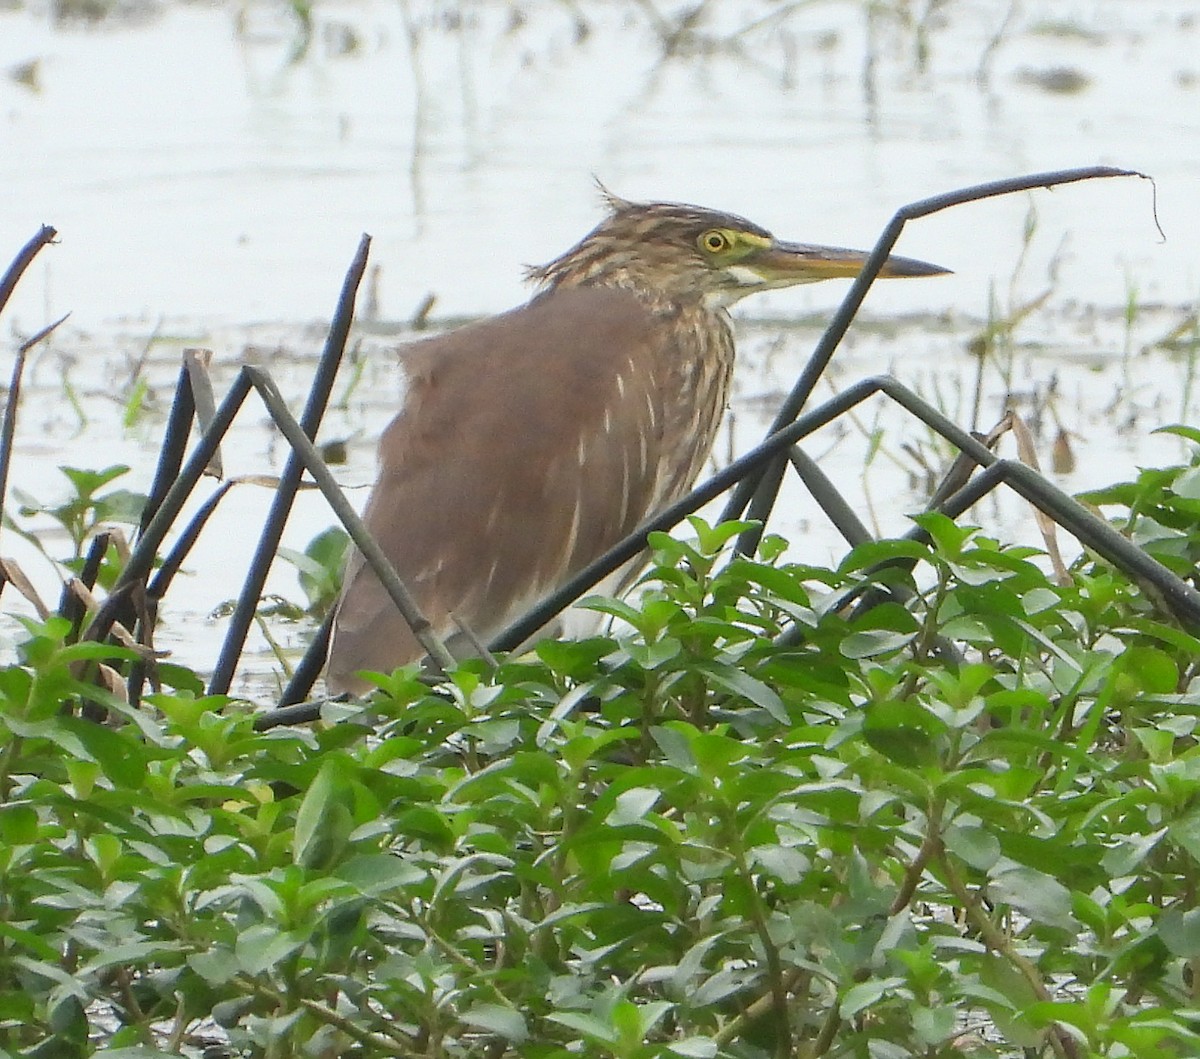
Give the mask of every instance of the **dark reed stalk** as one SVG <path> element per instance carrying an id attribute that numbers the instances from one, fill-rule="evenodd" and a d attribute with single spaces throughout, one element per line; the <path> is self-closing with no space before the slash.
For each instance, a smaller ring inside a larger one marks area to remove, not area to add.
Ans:
<path id="1" fill-rule="evenodd" d="M 856 513 L 813 459 L 807 456 L 799 446 L 793 446 L 788 455 L 788 459 L 812 496 L 852 548 L 872 542 L 876 539 L 859 519 Z M 855 615 L 889 598 L 903 604 L 916 593 L 904 584 L 873 584 L 871 592 L 865 594 Z M 943 658 L 957 658 L 961 652 L 947 639 L 939 635 L 934 639 L 934 648 Z M 969 463 L 974 468 L 973 462 L 960 454 L 959 459 Z M 847 603 L 839 603 L 832 609 L 839 610 Z M 886 566 L 898 565 L 905 560 L 881 565 Z M 799 625 L 792 625 L 790 632 L 799 629 Z M 955 474 L 957 460 L 950 473 Z M 776 639 L 776 644 L 786 634 Z"/>
<path id="2" fill-rule="evenodd" d="M 284 469 L 218 658 L 209 685 L 209 694 L 224 694 L 228 691 L 250 627 L 255 615 L 268 572 L 273 561 L 303 473 L 303 464 L 294 445 Z M 365 272 L 370 246 L 370 237 L 364 234 L 347 272 L 312 386 L 299 425 L 310 440 L 315 437 L 326 408 L 352 323 L 356 294 Z"/>
<path id="3" fill-rule="evenodd" d="M 949 498 L 965 486 L 979 466 L 966 454 L 960 452 L 943 475 L 926 504 L 924 510 L 948 513 L 945 506 Z M 873 586 L 862 594 L 852 616 L 856 617 L 870 610 L 885 598 L 895 594 L 893 586 Z M 1011 414 L 1007 413 L 987 435 L 982 435 L 972 429 L 972 435 L 993 452 L 998 441 L 1011 427 Z M 917 526 L 904 537 L 929 544 L 930 537 Z M 916 560 L 898 560 L 882 564 L 889 567 L 900 566 L 911 570 L 916 566 Z"/>
<path id="4" fill-rule="evenodd" d="M 1150 589 L 1156 605 L 1164 605 L 1186 628 L 1200 629 L 1200 593 L 1120 533 L 1109 523 L 1096 515 L 1023 462 L 996 458 L 984 444 L 955 425 L 953 435 L 942 428 L 951 422 L 925 401 L 893 379 L 884 378 L 887 384 L 880 387 L 888 396 L 950 441 L 983 467 L 1001 464 L 1003 469 L 993 474 L 1079 540 L 1143 587 Z M 981 449 L 989 454 L 987 460 L 979 460 L 976 454 Z M 970 449 L 959 443 L 964 434 L 971 442 Z"/>
<path id="5" fill-rule="evenodd" d="M 2 522 L 19 399 L 25 359 L 29 350 L 59 326 L 70 314 L 66 314 L 41 330 L 19 347 L 11 378 L 0 435 L 0 525 Z M 0 313 L 4 310 L 17 284 L 40 250 L 57 237 L 57 229 L 44 225 L 21 249 L 0 278 Z"/>
<path id="6" fill-rule="evenodd" d="M 988 468 L 999 459 L 980 441 L 889 375 L 865 378 L 777 432 L 640 527 L 498 635 L 490 645 L 493 651 L 511 650 L 611 572 L 638 554 L 645 546 L 649 532 L 668 529 L 753 472 L 764 463 L 877 392 L 885 394 L 954 445 L 977 465 Z M 1017 463 L 1004 480 L 1071 533 L 1140 583 L 1154 586 L 1173 614 L 1188 626 L 1200 626 L 1200 594 L 1106 523 L 1029 468 Z"/>
<path id="7" fill-rule="evenodd" d="M 15 435 L 16 422 L 24 368 L 28 351 L 50 334 L 69 317 L 65 315 L 38 332 L 19 347 L 11 376 L 2 425 L 0 429 L 0 527 L 2 527 L 7 491 L 7 484 Z"/>
<path id="8" fill-rule="evenodd" d="M 1015 460 L 997 459 L 941 503 L 938 510 L 955 520 L 1000 485 L 1007 485 L 1070 532 L 1083 544 L 1114 565 L 1145 590 L 1156 606 L 1168 612 L 1193 634 L 1200 630 L 1200 595 L 1109 524 L 1093 514 L 1027 465 Z M 838 610 L 868 593 L 873 586 L 867 583 L 849 590 L 832 605 Z M 776 646 L 794 646 L 804 640 L 804 631 L 795 625 L 775 639 Z M 927 544 L 929 535 L 917 525 L 900 538 Z M 916 562 L 905 560 L 890 565 L 903 565 L 910 569 Z M 865 603 L 855 613 L 869 607 Z"/>
<path id="9" fill-rule="evenodd" d="M 279 708 L 291 707 L 302 702 L 310 693 L 325 664 L 336 608 L 330 608 L 285 687 L 277 704 Z"/>
<path id="10" fill-rule="evenodd" d="M 156 619 L 159 604 L 164 597 L 203 528 L 222 500 L 235 483 L 225 480 L 204 502 L 186 526 L 165 557 L 147 586 L 145 597 L 145 612 L 151 622 Z M 139 662 L 131 667 L 126 684 L 128 701 L 132 704 L 140 703 L 146 677 L 146 666 Z M 148 638 L 153 629 L 140 629 L 141 638 Z"/>
<path id="11" fill-rule="evenodd" d="M 108 532 L 99 532 L 92 538 L 84 563 L 76 578 L 90 591 L 94 589 L 103 559 L 112 539 L 112 534 Z M 57 613 L 71 621 L 71 629 L 66 638 L 66 643 L 73 643 L 78 640 L 85 611 L 84 603 L 66 585 L 61 593 Z"/>
<path id="12" fill-rule="evenodd" d="M 180 369 L 152 483 L 139 520 L 138 537 L 142 535 L 160 507 L 163 500 L 179 473 L 196 409 L 192 374 L 189 363 L 185 360 Z M 145 669 L 140 663 L 131 667 L 127 683 L 129 702 L 139 702 Z M 133 629 L 137 619 L 131 604 L 132 597 L 127 597 L 127 605 L 113 615 L 113 620 Z M 211 413 L 204 423 L 211 423 Z"/>
<path id="13" fill-rule="evenodd" d="M 846 542 L 852 547 L 872 541 L 873 536 L 816 461 L 808 455 L 796 444 L 788 452 L 788 459 L 801 481 Z"/>
<path id="14" fill-rule="evenodd" d="M 206 499 L 179 536 L 157 570 L 147 589 L 149 596 L 157 602 L 164 598 L 175 576 L 179 571 L 188 554 L 198 538 L 200 533 L 225 496 L 236 483 L 232 481 L 225 481 Z"/>
<path id="15" fill-rule="evenodd" d="M 145 525 L 132 552 L 111 592 L 99 609 L 85 635 L 89 639 L 101 639 L 106 636 L 133 584 L 146 580 L 149 575 L 159 548 L 225 435 L 252 387 L 244 367 L 218 408 L 212 424 L 202 435 L 194 449 L 163 497 L 150 521 Z"/>
<path id="16" fill-rule="evenodd" d="M 156 470 L 140 520 L 138 535 L 142 535 L 158 510 L 172 484 L 176 479 L 183 461 L 195 409 L 187 365 L 181 365 L 175 388 L 173 400 L 164 431 Z"/>
<path id="17" fill-rule="evenodd" d="M 55 239 L 58 233 L 54 227 L 44 225 L 21 249 L 0 279 L 0 312 L 2 312 L 21 278 L 40 250 Z"/>
<path id="18" fill-rule="evenodd" d="M 936 508 L 944 514 L 956 519 L 1003 482 L 1003 473 L 995 470 L 1006 462 L 998 459 L 994 464 L 982 470 L 958 490 L 945 498 Z M 867 580 L 845 591 L 831 606 L 831 610 L 840 610 L 859 600 L 855 616 L 871 608 L 871 596 L 881 588 L 868 579 L 884 567 L 912 570 L 917 560 L 895 559 L 868 570 Z M 777 647 L 793 647 L 803 643 L 806 638 L 805 630 L 798 625 L 794 625 L 775 638 L 774 642 Z M 900 539 L 927 544 L 931 539 L 923 528 L 913 525 Z"/>
<path id="19" fill-rule="evenodd" d="M 284 705 L 257 715 L 253 723 L 254 730 L 261 732 L 274 728 L 315 722 L 320 718 L 322 702 L 301 701 L 291 704 Z"/>
<path id="20" fill-rule="evenodd" d="M 438 671 L 443 672 L 454 665 L 454 659 L 437 635 L 381 548 L 367 530 L 361 519 L 349 503 L 303 427 L 291 414 L 269 374 L 259 368 L 247 367 L 242 370 L 250 378 L 276 424 L 289 443 L 297 460 L 310 474 L 355 544 L 379 579 L 419 642 L 426 650 Z"/>
<path id="21" fill-rule="evenodd" d="M 1040 173 L 981 184 L 937 195 L 901 207 L 887 224 L 862 270 L 853 282 L 767 432 L 773 434 L 795 419 L 808 400 L 907 222 L 956 206 L 993 197 L 1087 180 L 1146 175 L 1136 171 L 1102 166 L 1094 166 Z M 754 474 L 746 477 L 731 494 L 720 517 L 724 521 L 740 518 L 749 505 L 748 517 L 759 522 L 757 529 L 747 530 L 738 540 L 738 551 L 749 555 L 756 548 L 776 498 L 782 474 L 775 469 L 783 458 L 757 468 Z"/>

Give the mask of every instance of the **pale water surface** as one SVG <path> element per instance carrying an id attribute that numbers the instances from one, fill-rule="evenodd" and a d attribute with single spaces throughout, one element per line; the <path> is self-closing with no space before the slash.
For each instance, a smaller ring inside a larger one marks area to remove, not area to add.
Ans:
<path id="1" fill-rule="evenodd" d="M 500 311 L 525 297 L 520 268 L 560 253 L 598 219 L 593 175 L 626 197 L 688 200 L 742 212 L 786 237 L 867 247 L 897 205 L 956 187 L 1023 172 L 1101 163 L 1140 169 L 1156 177 L 1164 243 L 1153 225 L 1150 185 L 1138 180 L 1105 181 L 966 206 L 912 225 L 899 249 L 955 269 L 946 280 L 883 285 L 868 298 L 870 317 L 837 357 L 832 384 L 888 369 L 967 420 L 976 364 L 964 351 L 993 304 L 1002 315 L 1049 291 L 1040 309 L 1019 325 L 1009 367 L 1019 406 L 1041 422 L 1046 452 L 1061 420 L 1079 460 L 1062 485 L 1087 489 L 1181 452 L 1176 442 L 1146 437 L 1153 426 L 1195 416 L 1186 351 L 1149 348 L 1193 313 L 1200 279 L 1200 28 L 1194 4 L 1161 0 L 951 4 L 924 30 L 851 0 L 792 5 L 717 0 L 669 56 L 644 4 L 606 2 L 558 4 L 319 2 L 309 51 L 295 62 L 296 25 L 286 8 L 267 5 L 171 5 L 137 20 L 58 26 L 38 6 L 0 12 L 0 72 L 33 62 L 31 78 L 0 78 L 0 257 L 8 257 L 45 222 L 59 228 L 62 242 L 41 254 L 3 318 L 7 348 L 68 309 L 72 319 L 30 364 L 12 484 L 46 500 L 62 494 L 55 466 L 130 463 L 129 487 L 146 488 L 181 347 L 211 346 L 220 386 L 246 361 L 266 363 L 299 402 L 346 266 L 362 232 L 371 233 L 377 324 L 365 338 L 366 375 L 329 418 L 326 434 L 351 438 L 348 485 L 370 481 L 373 439 L 401 392 L 385 333 L 432 292 L 434 321 Z M 752 444 L 845 286 L 830 284 L 762 296 L 741 306 L 743 354 L 730 451 Z M 871 409 L 809 446 L 882 531 L 902 531 L 921 494 L 904 441 L 921 444 L 925 432 Z M 236 591 L 269 495 L 248 485 L 235 490 L 194 556 L 187 586 L 176 589 L 166 635 L 183 660 L 209 666 L 222 625 L 203 616 Z M 251 406 L 225 452 L 230 473 L 276 472 L 286 450 Z M 815 561 L 840 555 L 835 538 L 797 493 L 778 524 Z M 988 530 L 1038 541 L 1018 504 L 977 509 Z M 287 542 L 298 548 L 331 519 L 318 498 L 304 497 Z M 53 596 L 54 574 L 9 533 L 0 540 Z M 986 371 L 985 426 L 999 417 L 1006 388 L 999 363 Z M 121 409 L 139 376 L 152 382 L 149 408 L 126 428 Z M 886 443 L 863 474 L 869 434 L 880 428 Z M 296 598 L 294 579 L 284 568 L 272 587 Z"/>

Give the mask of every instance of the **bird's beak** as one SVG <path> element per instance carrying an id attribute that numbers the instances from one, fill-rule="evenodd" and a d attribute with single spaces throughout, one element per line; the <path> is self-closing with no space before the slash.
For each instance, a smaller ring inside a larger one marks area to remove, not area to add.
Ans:
<path id="1" fill-rule="evenodd" d="M 835 247 L 787 242 L 775 240 L 740 263 L 760 276 L 766 286 L 782 287 L 834 278 L 855 277 L 861 271 L 869 256 L 868 252 Z M 951 271 L 940 266 L 909 258 L 893 255 L 886 259 L 879 273 L 880 278 L 919 277 L 947 274 Z"/>

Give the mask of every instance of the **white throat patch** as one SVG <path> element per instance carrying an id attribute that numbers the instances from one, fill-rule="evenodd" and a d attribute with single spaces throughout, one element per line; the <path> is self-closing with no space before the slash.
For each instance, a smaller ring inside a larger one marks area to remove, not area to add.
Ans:
<path id="1" fill-rule="evenodd" d="M 722 271 L 737 282 L 738 286 L 706 294 L 703 299 L 704 305 L 711 310 L 725 309 L 752 293 L 764 289 L 768 286 L 758 274 L 746 267 L 734 264 L 727 267 Z"/>

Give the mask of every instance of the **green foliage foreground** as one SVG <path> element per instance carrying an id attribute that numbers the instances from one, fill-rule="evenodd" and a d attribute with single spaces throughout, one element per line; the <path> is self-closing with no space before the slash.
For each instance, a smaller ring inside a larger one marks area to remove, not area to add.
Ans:
<path id="1" fill-rule="evenodd" d="M 82 683 L 98 655 L 120 659 L 115 648 L 64 644 L 61 623 L 32 627 L 21 664 L 0 674 L 0 1053 L 46 1057 L 109 1055 L 660 1057 L 764 1056 L 1187 1056 L 1200 1054 L 1200 913 L 1194 908 L 1200 856 L 1200 761 L 1196 746 L 1198 640 L 1167 621 L 1119 574 L 1085 557 L 1059 586 L 1020 548 L 1002 547 L 937 515 L 922 517 L 933 543 L 887 542 L 856 550 L 836 572 L 783 564 L 774 541 L 764 562 L 714 560 L 736 527 L 697 528 L 695 546 L 658 536 L 651 592 L 641 610 L 605 601 L 627 624 L 607 638 L 545 645 L 496 669 L 468 664 L 436 692 L 401 670 L 367 707 L 331 707 L 333 724 L 256 733 L 246 704 L 200 697 L 188 675 L 135 711 Z M 1173 468 L 1098 498 L 1127 506 L 1126 529 L 1182 571 L 1196 556 L 1194 468 Z M 867 579 L 900 587 L 900 595 L 858 616 L 832 606 L 839 591 Z M 99 725 L 82 717 L 81 700 L 103 701 L 114 721 Z M 798 646 L 771 645 L 785 619 L 805 631 Z"/>

